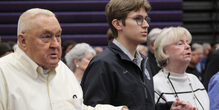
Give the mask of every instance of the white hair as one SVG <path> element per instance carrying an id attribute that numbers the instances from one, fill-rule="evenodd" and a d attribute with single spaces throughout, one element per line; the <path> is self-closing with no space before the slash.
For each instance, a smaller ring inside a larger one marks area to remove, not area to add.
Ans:
<path id="1" fill-rule="evenodd" d="M 89 44 L 85 43 L 80 43 L 76 44 L 65 56 L 65 59 L 68 66 L 74 73 L 76 66 L 74 62 L 74 59 L 76 59 L 80 61 L 84 56 L 91 53 L 91 54 L 96 55 L 96 52 L 95 51 Z"/>
<path id="2" fill-rule="evenodd" d="M 174 27 L 164 28 L 161 32 L 157 37 L 154 43 L 155 53 L 154 51 L 155 57 L 159 66 L 161 67 L 165 67 L 167 64 L 167 60 L 169 57 L 168 55 L 163 52 L 164 48 L 168 45 L 173 44 L 180 40 L 184 35 L 188 38 L 189 43 L 191 42 L 192 38 L 192 37 L 189 31 L 186 29 L 182 27 L 178 26 L 179 27 Z"/>
<path id="3" fill-rule="evenodd" d="M 212 45 L 209 43 L 204 43 L 202 44 L 204 51 L 206 48 L 207 47 Z"/>
<path id="4" fill-rule="evenodd" d="M 17 35 L 18 35 L 23 32 L 27 30 L 32 28 L 32 19 L 33 19 L 38 15 L 50 16 L 54 16 L 56 15 L 52 12 L 48 10 L 44 9 L 37 8 L 34 8 L 30 9 L 26 11 L 19 17 L 17 29 Z"/>
<path id="5" fill-rule="evenodd" d="M 158 34 L 163 30 L 159 28 L 153 28 L 149 33 L 147 37 L 147 45 L 150 50 L 151 48 L 149 44 L 151 42 L 153 42 L 157 39 L 155 38 L 159 35 Z"/>
<path id="6" fill-rule="evenodd" d="M 197 43 L 193 43 L 192 46 L 192 48 L 197 49 L 202 49 L 203 51 L 203 46 L 202 45 Z"/>

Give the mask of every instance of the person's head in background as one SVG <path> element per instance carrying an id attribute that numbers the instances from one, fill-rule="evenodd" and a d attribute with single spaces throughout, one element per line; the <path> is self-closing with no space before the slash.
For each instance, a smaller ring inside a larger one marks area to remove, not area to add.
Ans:
<path id="1" fill-rule="evenodd" d="M 0 58 L 9 54 L 13 52 L 12 48 L 8 45 L 10 44 L 4 43 L 0 43 Z"/>
<path id="2" fill-rule="evenodd" d="M 109 28 L 107 32 L 107 40 L 108 42 L 113 41 L 114 37 L 115 38 L 110 28 Z"/>
<path id="3" fill-rule="evenodd" d="M 120 40 L 126 42 L 128 42 L 123 40 L 129 40 L 129 42 L 132 41 L 131 43 L 137 46 L 137 45 L 141 43 L 146 42 L 146 34 L 143 38 L 142 35 L 142 34 L 147 33 L 147 30 L 149 26 L 150 19 L 147 14 L 151 9 L 151 7 L 148 1 L 144 0 L 111 0 L 106 6 L 105 11 L 107 18 L 108 23 L 113 35 L 116 39 L 119 37 L 117 36 L 121 37 L 117 40 Z"/>
<path id="4" fill-rule="evenodd" d="M 68 66 L 74 73 L 79 82 L 80 82 L 84 73 L 84 72 L 88 65 L 90 61 L 96 54 L 95 50 L 88 44 L 86 43 L 79 43 L 77 44 L 67 53 L 65 57 L 66 61 L 66 62 Z"/>
<path id="5" fill-rule="evenodd" d="M 197 43 L 193 43 L 192 45 L 192 49 L 193 48 L 196 50 L 198 59 L 198 62 L 201 62 L 203 55 L 203 49 L 202 45 Z"/>
<path id="6" fill-rule="evenodd" d="M 196 49 L 191 47 L 191 60 L 188 66 L 192 68 L 195 68 L 195 66 L 198 62 L 198 58 L 197 51 L 195 50 Z"/>
<path id="7" fill-rule="evenodd" d="M 104 50 L 101 46 L 98 46 L 94 47 L 94 49 L 96 53 L 97 54 L 103 51 Z"/>
<path id="8" fill-rule="evenodd" d="M 208 57 L 210 49 L 211 51 L 211 47 L 210 43 L 204 43 L 202 44 L 203 48 L 203 56 L 206 60 Z"/>
<path id="9" fill-rule="evenodd" d="M 65 56 L 66 54 L 66 53 L 70 51 L 77 43 L 75 41 L 71 40 L 66 40 L 68 41 L 63 42 L 63 46 L 62 51 Z"/>
<path id="10" fill-rule="evenodd" d="M 18 28 L 17 32 L 18 38 L 18 45 L 27 55 L 27 56 L 44 69 L 49 69 L 53 68 L 57 65 L 61 58 L 62 53 L 61 46 L 61 34 L 62 30 L 58 21 L 53 12 L 50 11 L 45 9 L 34 8 L 28 10 L 21 15 L 18 22 Z"/>
<path id="11" fill-rule="evenodd" d="M 148 48 L 146 46 L 139 44 L 137 47 L 137 49 L 142 55 L 147 56 L 148 56 Z"/>
<path id="12" fill-rule="evenodd" d="M 178 67 L 183 68 L 184 73 L 185 71 L 185 70 L 189 63 L 191 59 L 191 55 L 190 57 L 191 52 L 190 45 L 189 45 L 192 39 L 192 37 L 189 31 L 186 29 L 182 27 L 170 27 L 168 28 L 164 28 L 161 32 L 157 37 L 154 44 L 155 48 L 155 57 L 160 67 L 169 68 L 174 67 Z"/>
<path id="13" fill-rule="evenodd" d="M 14 49 L 17 44 L 17 43 L 13 41 L 9 41 L 7 42 L 8 44 L 11 48 L 14 53 Z"/>
<path id="14" fill-rule="evenodd" d="M 153 28 L 149 33 L 147 37 L 147 45 L 149 49 L 150 52 L 153 53 L 154 53 L 154 42 L 156 39 L 156 38 L 162 30 L 163 29 L 157 28 Z"/>
<path id="15" fill-rule="evenodd" d="M 62 53 L 62 60 L 66 65 L 66 61 L 64 57 L 65 57 L 66 53 L 68 53 L 77 43 L 75 41 L 71 40 L 66 40 L 68 41 L 63 42 Z"/>

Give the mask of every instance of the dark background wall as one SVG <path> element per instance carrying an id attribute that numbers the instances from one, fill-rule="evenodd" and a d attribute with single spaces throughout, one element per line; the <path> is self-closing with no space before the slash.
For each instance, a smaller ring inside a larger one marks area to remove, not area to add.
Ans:
<path id="1" fill-rule="evenodd" d="M 107 42 L 106 33 L 109 27 L 106 18 L 104 10 L 105 10 L 105 6 L 110 0 L 70 0 L 66 1 L 60 0 L 49 0 L 45 1 L 41 0 L 34 1 L 24 0 L 20 1 L 20 0 L 6 0 L 4 1 L 0 1 L 0 35 L 3 42 L 12 41 L 16 41 L 17 22 L 19 17 L 22 13 L 28 9 L 33 8 L 43 8 L 48 9 L 54 12 L 60 22 L 61 26 L 63 30 L 62 37 L 62 42 L 69 40 L 73 40 L 77 42 L 84 42 L 88 43 L 93 46 L 106 46 Z M 157 27 L 162 28 L 172 26 L 184 26 L 192 33 L 193 37 L 193 42 L 201 43 L 206 42 L 212 43 L 219 42 L 218 25 L 218 7 L 219 5 L 218 0 L 211 0 L 213 1 L 205 0 L 167 0 L 149 0 L 152 7 L 152 10 L 147 14 L 151 17 L 152 21 L 150 24 L 149 31 L 153 28 Z"/>
<path id="2" fill-rule="evenodd" d="M 193 37 L 193 42 L 204 43 L 202 42 L 207 42 L 212 44 L 217 43 L 219 43 L 219 10 L 219 0 L 184 0 L 183 3 L 183 26 L 188 29 L 191 33 Z"/>

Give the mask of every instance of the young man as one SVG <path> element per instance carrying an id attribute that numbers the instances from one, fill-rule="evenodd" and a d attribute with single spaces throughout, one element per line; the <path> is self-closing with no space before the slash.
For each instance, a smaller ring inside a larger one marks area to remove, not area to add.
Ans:
<path id="1" fill-rule="evenodd" d="M 89 105 L 94 106 L 99 103 L 104 104 L 120 105 L 123 104 L 127 105 L 130 110 L 155 110 L 153 80 L 150 68 L 147 62 L 147 58 L 140 54 L 136 49 L 138 44 L 146 42 L 148 29 L 149 25 L 150 19 L 147 13 L 151 8 L 150 4 L 145 0 L 111 0 L 107 5 L 105 10 L 109 25 L 115 37 L 113 41 L 109 43 L 107 48 L 102 52 L 98 54 L 93 58 L 85 71 L 82 81 L 81 85 L 84 92 L 84 103 Z M 181 101 L 175 101 L 172 109 L 178 109 L 183 106 L 176 107 L 179 104 L 181 104 Z M 192 106 L 185 103 L 183 103 L 185 108 L 188 108 Z"/>
<path id="2" fill-rule="evenodd" d="M 126 107 L 115 107 L 108 105 L 98 105 L 94 108 L 87 106 L 83 105 L 83 94 L 81 88 L 71 70 L 60 60 L 62 52 L 61 49 L 61 34 L 62 30 L 58 21 L 54 14 L 48 10 L 35 8 L 28 10 L 21 15 L 19 19 L 18 26 L 18 45 L 15 50 L 15 52 L 4 57 L 0 59 L 0 110 L 66 110 L 113 110 L 111 109 L 120 110 L 127 110 Z"/>

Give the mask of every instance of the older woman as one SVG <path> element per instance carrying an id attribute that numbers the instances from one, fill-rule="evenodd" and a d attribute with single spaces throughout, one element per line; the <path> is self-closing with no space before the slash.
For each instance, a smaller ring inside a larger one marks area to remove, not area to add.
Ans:
<path id="1" fill-rule="evenodd" d="M 205 89 L 202 84 L 197 77 L 192 74 L 185 73 L 185 71 L 191 59 L 191 51 L 189 43 L 190 43 L 192 38 L 191 35 L 188 30 L 182 27 L 169 27 L 171 28 L 166 28 L 161 31 L 156 40 L 154 46 L 155 44 L 155 57 L 157 61 L 159 66 L 163 68 L 153 77 L 154 79 L 155 99 L 155 103 L 162 103 L 170 101 L 174 101 L 177 98 L 181 100 L 188 101 L 195 107 L 199 110 L 209 110 L 209 98 L 207 93 Z"/>
<path id="2" fill-rule="evenodd" d="M 65 57 L 66 61 L 66 62 L 68 66 L 74 73 L 79 83 L 80 83 L 83 76 L 84 72 L 88 65 L 90 61 L 96 54 L 95 50 L 88 44 L 86 43 L 79 43 L 77 44 L 67 53 Z"/>

